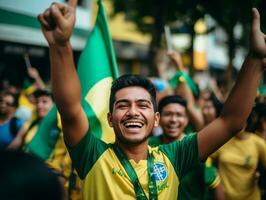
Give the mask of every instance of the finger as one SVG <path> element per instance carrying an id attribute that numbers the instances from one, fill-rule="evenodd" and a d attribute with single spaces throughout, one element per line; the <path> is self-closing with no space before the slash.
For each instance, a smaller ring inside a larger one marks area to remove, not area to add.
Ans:
<path id="1" fill-rule="evenodd" d="M 49 24 L 46 19 L 45 19 L 43 14 L 39 14 L 41 15 L 38 15 L 38 20 L 43 28 L 47 30 L 51 30 L 52 29 L 49 25 Z"/>
<path id="2" fill-rule="evenodd" d="M 50 8 L 51 12 L 51 18 L 54 20 L 55 24 L 60 25 L 64 19 L 64 18 L 63 14 L 65 6 L 61 4 L 52 4 Z"/>
<path id="3" fill-rule="evenodd" d="M 50 5 L 53 6 L 51 5 L 56 5 L 59 9 L 60 10 L 64 10 L 66 6 L 65 4 L 57 3 L 58 2 L 54 2 Z"/>
<path id="4" fill-rule="evenodd" d="M 252 21 L 252 28 L 253 32 L 261 31 L 260 30 L 260 15 L 257 9 L 255 8 L 253 8 L 252 11 L 253 20 Z"/>
<path id="5" fill-rule="evenodd" d="M 77 1 L 79 0 L 69 0 L 68 3 L 69 6 L 73 8 L 76 8 L 77 4 Z"/>

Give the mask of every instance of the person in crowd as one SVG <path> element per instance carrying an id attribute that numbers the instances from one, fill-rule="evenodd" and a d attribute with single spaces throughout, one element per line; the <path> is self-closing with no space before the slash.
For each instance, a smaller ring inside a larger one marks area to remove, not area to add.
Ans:
<path id="1" fill-rule="evenodd" d="M 176 66 L 177 70 L 176 74 L 169 80 L 170 85 L 174 88 L 175 94 L 182 96 L 187 102 L 187 111 L 189 118 L 189 122 L 186 127 L 184 131 L 185 134 L 189 134 L 189 133 L 201 130 L 203 128 L 204 122 L 202 113 L 200 109 L 200 107 L 197 103 L 197 99 L 199 95 L 199 90 L 198 88 L 192 79 L 185 71 L 185 70 L 180 54 L 176 51 L 172 51 L 167 53 L 167 54 L 170 59 L 174 64 Z"/>
<path id="2" fill-rule="evenodd" d="M 266 103 L 259 103 L 257 102 L 253 109 L 248 121 L 247 127 L 247 131 L 254 133 L 261 138 L 266 142 Z M 258 180 L 258 184 L 260 188 L 261 194 L 261 199 L 265 199 L 266 197 L 266 170 L 262 163 L 260 161 L 257 170 Z"/>
<path id="3" fill-rule="evenodd" d="M 203 96 L 203 100 L 201 106 L 202 111 L 204 120 L 204 124 L 205 126 L 212 122 L 213 121 L 220 115 L 222 108 L 223 104 L 219 101 L 213 93 L 211 93 L 208 95 Z"/>
<path id="4" fill-rule="evenodd" d="M 72 166 L 72 163 L 64 143 L 63 138 L 62 130 L 59 115 L 57 118 L 57 124 L 52 127 L 46 127 L 47 131 L 44 133 L 48 135 L 46 137 L 40 136 L 39 130 L 41 123 L 43 123 L 44 119 L 52 108 L 53 102 L 52 93 L 47 89 L 38 89 L 33 93 L 35 101 L 36 108 L 34 109 L 36 113 L 33 115 L 32 119 L 25 123 L 25 124 L 15 138 L 12 146 L 14 150 L 23 147 L 24 151 L 37 157 L 42 159 L 58 176 L 60 181 L 64 186 L 65 190 L 65 196 L 69 196 L 73 197 L 72 193 L 75 192 L 74 198 L 80 196 L 80 188 L 79 180 L 77 180 L 77 175 Z M 49 152 L 48 155 L 44 157 L 41 149 L 45 149 Z M 36 141 L 36 139 L 38 144 L 36 147 Z M 32 143 L 35 143 L 33 146 Z"/>
<path id="5" fill-rule="evenodd" d="M 34 92 L 37 90 L 45 90 L 46 86 L 39 73 L 37 69 L 33 67 L 29 66 L 27 69 L 27 73 L 30 79 L 31 77 L 32 81 L 30 81 L 27 77 L 24 81 L 24 87 L 21 91 L 19 98 L 19 106 L 15 115 L 19 118 L 23 119 L 26 122 L 37 116 L 34 116 L 35 112 L 35 101 Z"/>
<path id="6" fill-rule="evenodd" d="M 33 200 L 37 199 L 42 200 L 63 200 L 64 198 L 63 191 L 61 186 L 56 175 L 41 161 L 37 158 L 31 155 L 25 153 L 21 151 L 9 151 L 5 150 L 0 152 L 0 178 L 0 192 L 2 200 L 13 200 L 17 199 L 24 200 Z"/>
<path id="7" fill-rule="evenodd" d="M 266 169 L 266 145 L 265 141 L 261 138 L 254 134 L 248 132 L 243 129 L 234 137 L 224 145 L 217 151 L 211 156 L 217 165 L 221 178 L 223 186 L 224 193 L 227 200 L 240 200 L 244 199 L 246 200 L 261 199 L 261 193 L 256 180 L 257 169 L 260 162 L 264 170 Z"/>
<path id="8" fill-rule="evenodd" d="M 158 110 L 160 114 L 160 124 L 163 130 L 163 135 L 156 137 L 151 137 L 149 140 L 149 145 L 156 146 L 173 142 L 183 139 L 186 135 L 184 132 L 186 126 L 189 120 L 187 110 L 187 101 L 180 96 L 176 95 L 168 96 L 162 98 L 158 105 Z M 179 194 L 178 199 L 195 199 L 201 200 L 209 198 L 213 199 L 220 200 L 224 198 L 222 190 L 220 183 L 220 178 L 215 167 L 211 165 L 209 158 L 208 161 L 197 166 L 189 173 L 181 179 L 179 190 Z"/>
<path id="9" fill-rule="evenodd" d="M 23 121 L 22 120 L 15 117 L 14 115 L 16 111 L 18 104 L 18 96 L 12 93 L 4 91 L 0 93 L 0 150 L 3 150 L 7 148 L 11 148 L 12 150 L 15 141 L 14 140 L 17 136 L 23 125 Z"/>
<path id="10" fill-rule="evenodd" d="M 51 82 L 56 104 L 61 115 L 64 138 L 74 165 L 83 183 L 84 199 L 178 199 L 178 187 L 181 178 L 197 165 L 199 160 L 204 160 L 241 130 L 250 111 L 255 98 L 257 88 L 265 67 L 263 60 L 266 56 L 266 48 L 265 39 L 259 28 L 260 23 L 258 10 L 254 9 L 251 37 L 250 49 L 235 85 L 223 108 L 221 115 L 214 121 L 198 133 L 186 137 L 182 140 L 155 148 L 148 148 L 148 137 L 151 131 L 159 122 L 159 114 L 156 108 L 156 96 L 155 89 L 151 82 L 139 75 L 124 75 L 114 81 L 111 90 L 108 119 L 109 125 L 113 128 L 116 135 L 116 140 L 114 144 L 107 144 L 95 138 L 90 132 L 89 123 L 81 104 L 81 90 L 73 58 L 73 54 L 70 42 L 70 38 L 74 25 L 77 0 L 71 0 L 66 4 L 53 3 L 48 9 L 38 16 L 45 37 L 49 45 L 51 64 Z M 64 78 L 68 76 L 68 82 Z"/>

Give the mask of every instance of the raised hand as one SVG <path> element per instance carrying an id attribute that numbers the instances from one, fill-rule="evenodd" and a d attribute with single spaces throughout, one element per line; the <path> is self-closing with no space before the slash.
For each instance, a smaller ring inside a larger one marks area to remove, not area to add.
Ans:
<path id="1" fill-rule="evenodd" d="M 173 51 L 169 51 L 168 50 L 167 55 L 176 66 L 179 71 L 183 71 L 184 70 L 184 66 L 183 65 L 181 56 L 179 52 Z"/>
<path id="2" fill-rule="evenodd" d="M 27 70 L 29 76 L 34 79 L 39 78 L 39 73 L 37 69 L 33 67 L 29 67 Z"/>
<path id="3" fill-rule="evenodd" d="M 75 21 L 75 14 L 76 10 L 77 0 L 69 0 L 67 4 L 63 4 L 55 3 L 51 4 L 51 6 L 41 14 L 37 17 L 41 25 L 42 29 L 42 31 L 49 45 L 58 45 L 62 46 L 66 45 L 69 41 L 74 27 Z"/>
<path id="4" fill-rule="evenodd" d="M 266 59 L 266 44 L 265 40 L 266 38 L 265 34 L 261 32 L 260 25 L 260 15 L 257 9 L 253 7 L 252 12 L 253 18 L 252 23 L 250 41 L 250 52 L 252 56 L 261 59 Z"/>

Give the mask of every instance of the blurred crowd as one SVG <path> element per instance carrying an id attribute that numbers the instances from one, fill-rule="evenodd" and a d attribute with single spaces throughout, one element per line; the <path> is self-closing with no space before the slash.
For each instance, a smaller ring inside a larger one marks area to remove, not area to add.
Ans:
<path id="1" fill-rule="evenodd" d="M 30 67 L 28 70 L 28 75 L 31 79 L 30 83 L 26 84 L 22 87 L 15 86 L 7 82 L 1 83 L 0 100 L 0 150 L 20 150 L 19 157 L 31 155 L 44 162 L 53 175 L 55 175 L 59 184 L 62 188 L 63 199 L 81 199 L 81 188 L 80 181 L 73 167 L 63 139 L 59 115 L 57 115 L 57 122 L 52 131 L 47 131 L 47 134 L 53 134 L 55 139 L 48 153 L 46 153 L 44 157 L 43 153 L 52 142 L 46 141 L 42 144 L 36 144 L 40 130 L 40 125 L 42 121 L 47 115 L 54 105 L 52 93 L 47 85 L 42 80 L 36 68 Z M 248 193 L 259 193 L 263 199 L 266 199 L 266 175 L 265 171 L 266 155 L 266 99 L 265 84 L 258 90 L 256 100 L 252 111 L 244 129 L 236 136 L 211 156 L 196 170 L 184 179 L 184 187 L 195 187 L 199 188 L 199 194 L 195 194 L 195 199 L 222 199 L 226 196 L 242 195 Z M 206 126 L 218 116 L 222 110 L 223 104 L 226 99 L 226 94 L 220 91 L 219 87 L 214 79 L 208 80 L 208 87 L 202 89 L 198 87 L 198 83 L 190 76 L 183 65 L 181 58 L 178 52 L 170 52 L 166 54 L 176 67 L 176 72 L 169 80 L 165 80 L 160 77 L 151 77 L 150 79 L 156 88 L 160 114 L 162 119 L 159 127 L 154 129 L 150 138 L 150 145 L 154 146 L 182 139 L 186 135 L 200 130 Z M 183 117 L 181 112 L 180 116 L 172 117 L 166 111 L 169 102 L 172 101 L 183 106 L 188 117 Z M 6 173 L 11 170 L 17 170 L 17 174 L 13 178 L 18 181 L 21 177 L 18 172 L 31 174 L 35 172 L 30 170 L 26 171 L 23 167 L 18 168 L 6 167 L 2 166 L 0 170 L 2 174 Z M 168 130 L 176 124 L 180 124 L 182 134 Z M 4 162 L 12 162 L 17 163 L 1 155 L 2 159 L 5 158 Z M 13 156 L 16 160 L 18 155 L 14 156 L 8 152 L 8 156 Z M 39 176 L 41 172 L 36 172 L 35 176 Z M 14 191 L 13 187 L 10 192 Z"/>

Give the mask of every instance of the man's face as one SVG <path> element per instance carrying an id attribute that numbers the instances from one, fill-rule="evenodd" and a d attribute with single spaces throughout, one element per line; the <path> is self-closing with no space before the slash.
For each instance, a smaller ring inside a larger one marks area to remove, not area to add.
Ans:
<path id="1" fill-rule="evenodd" d="M 170 138 L 173 139 L 179 139 L 188 123 L 188 118 L 186 113 L 186 109 L 184 106 L 177 103 L 170 103 L 163 107 L 160 118 L 160 126 L 161 126 L 163 130 L 163 134 L 165 134 L 165 136 Z"/>
<path id="2" fill-rule="evenodd" d="M 145 89 L 140 87 L 132 86 L 133 87 L 128 87 L 118 90 L 115 96 L 115 100 L 113 110 L 113 112 L 108 114 L 108 120 L 111 127 L 113 127 L 117 138 L 119 141 L 128 144 L 139 144 L 146 141 L 154 126 L 157 126 L 159 121 L 159 113 L 155 113 L 154 110 L 150 95 Z"/>
<path id="3" fill-rule="evenodd" d="M 45 117 L 50 110 L 53 104 L 53 102 L 50 96 L 41 96 L 37 98 L 36 99 L 36 108 L 37 116 L 38 118 L 42 118 Z"/>
<path id="4" fill-rule="evenodd" d="M 206 124 L 208 124 L 213 121 L 216 117 L 216 110 L 212 102 L 213 101 L 207 100 L 206 99 L 203 105 L 202 110 L 202 111 L 204 118 Z"/>
<path id="5" fill-rule="evenodd" d="M 0 98 L 0 115 L 6 115 L 13 114 L 15 112 L 16 108 L 14 104 L 14 97 L 11 95 L 1 95 Z"/>

